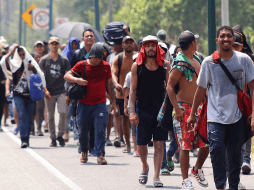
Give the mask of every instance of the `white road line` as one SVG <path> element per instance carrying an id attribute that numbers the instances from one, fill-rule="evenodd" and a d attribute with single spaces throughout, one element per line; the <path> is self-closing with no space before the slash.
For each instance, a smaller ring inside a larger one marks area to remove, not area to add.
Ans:
<path id="1" fill-rule="evenodd" d="M 64 175 L 47 161 L 33 150 L 30 148 L 25 148 L 24 150 L 26 151 L 37 160 L 51 172 L 58 178 L 63 182 L 69 187 L 74 190 L 82 190 L 82 188 L 77 185 Z M 12 132 L 8 130 L 4 127 L 2 127 L 2 128 L 7 135 L 12 139 L 19 145 L 21 145 L 21 142 L 19 138 L 15 136 Z"/>

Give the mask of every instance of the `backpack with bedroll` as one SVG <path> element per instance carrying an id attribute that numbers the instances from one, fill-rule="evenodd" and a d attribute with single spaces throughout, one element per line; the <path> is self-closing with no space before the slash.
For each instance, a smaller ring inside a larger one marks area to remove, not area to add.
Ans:
<path id="1" fill-rule="evenodd" d="M 103 32 L 103 36 L 106 43 L 110 45 L 110 42 L 121 41 L 122 43 L 122 39 L 127 35 L 124 29 L 123 28 L 125 25 L 121 22 L 112 22 L 108 24 L 107 24 L 104 29 Z M 130 32 L 130 29 L 129 30 Z"/>

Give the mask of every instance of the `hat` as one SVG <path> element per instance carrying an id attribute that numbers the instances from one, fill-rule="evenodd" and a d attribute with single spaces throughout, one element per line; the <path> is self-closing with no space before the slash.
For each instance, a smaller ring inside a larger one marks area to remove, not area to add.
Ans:
<path id="1" fill-rule="evenodd" d="M 44 46 L 44 43 L 41 41 L 37 41 L 34 43 L 34 47 L 35 47 L 40 44 L 43 46 Z"/>
<path id="2" fill-rule="evenodd" d="M 155 36 L 149 35 L 143 38 L 143 43 L 150 41 L 154 41 L 158 43 L 158 38 Z"/>
<path id="3" fill-rule="evenodd" d="M 125 36 L 122 41 L 122 43 L 124 43 L 128 40 L 130 40 L 134 41 L 134 39 L 133 38 L 129 36 Z"/>
<path id="4" fill-rule="evenodd" d="M 97 43 L 92 46 L 90 51 L 89 58 L 94 57 L 103 59 L 104 57 L 104 47 L 100 44 Z"/>
<path id="5" fill-rule="evenodd" d="M 167 34 L 165 30 L 162 29 L 157 32 L 157 36 L 160 40 L 165 41 L 166 37 Z"/>
<path id="6" fill-rule="evenodd" d="M 142 36 L 141 39 L 140 37 L 137 43 L 138 44 L 142 44 L 143 40 Z"/>
<path id="7" fill-rule="evenodd" d="M 59 38 L 54 36 L 52 37 L 50 37 L 49 42 L 49 44 L 53 42 L 55 42 L 59 43 Z"/>
<path id="8" fill-rule="evenodd" d="M 243 41 L 242 43 L 242 38 L 241 37 L 238 33 L 234 33 L 235 39 L 235 40 L 234 44 L 238 45 L 242 45 Z"/>
<path id="9" fill-rule="evenodd" d="M 10 47 L 8 43 L 7 43 L 2 47 L 5 49 L 9 48 Z"/>
<path id="10" fill-rule="evenodd" d="M 199 36 L 197 35 L 195 35 L 191 32 L 187 30 L 183 32 L 179 35 L 178 39 L 179 43 L 179 44 L 181 47 L 189 45 L 189 44 L 197 38 L 199 38 Z"/>
<path id="11" fill-rule="evenodd" d="M 167 51 L 168 49 L 166 44 L 162 42 L 159 42 L 158 44 L 159 46 Z"/>

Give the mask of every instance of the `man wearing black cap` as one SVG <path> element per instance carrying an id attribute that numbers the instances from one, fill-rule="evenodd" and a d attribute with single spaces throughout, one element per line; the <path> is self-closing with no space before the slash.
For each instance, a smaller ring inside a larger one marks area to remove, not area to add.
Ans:
<path id="1" fill-rule="evenodd" d="M 122 41 L 122 45 L 124 52 L 119 54 L 114 58 L 112 68 L 112 74 L 113 82 L 115 86 L 116 90 L 116 103 L 119 109 L 119 113 L 115 115 L 117 123 L 117 126 L 115 126 L 115 130 L 117 135 L 118 141 L 117 139 L 114 143 L 116 147 L 116 143 L 118 143 L 120 147 L 120 129 L 118 128 L 122 128 L 124 134 L 127 147 L 126 148 L 123 152 L 126 153 L 130 153 L 131 146 L 130 145 L 130 135 L 129 118 L 124 113 L 124 101 L 123 90 L 123 86 L 125 79 L 127 73 L 131 71 L 131 69 L 133 62 L 132 55 L 133 57 L 134 43 L 135 43 L 133 38 L 129 36 L 125 36 Z M 119 62 L 121 58 L 121 62 L 119 64 Z"/>
<path id="2" fill-rule="evenodd" d="M 254 99 L 253 93 L 254 89 L 254 67 L 250 57 L 243 53 L 235 51 L 234 52 L 232 47 L 235 41 L 233 29 L 228 26 L 222 26 L 217 32 L 216 42 L 219 46 L 219 50 L 214 52 L 213 56 L 209 56 L 204 59 L 197 82 L 198 86 L 195 95 L 191 112 L 188 121 L 188 126 L 191 126 L 195 121 L 195 113 L 208 90 L 207 119 L 207 123 L 208 137 L 211 160 L 213 168 L 213 172 L 216 189 L 221 190 L 225 189 L 227 178 L 229 183 L 229 189 L 237 190 L 240 179 L 241 159 L 241 148 L 244 142 L 245 136 L 244 126 L 246 121 L 241 112 L 238 106 L 238 91 L 235 85 L 243 91 L 246 83 L 247 83 L 250 89 L 252 96 L 252 103 Z M 223 64 L 236 81 L 233 85 L 229 78 L 221 66 Z M 252 132 L 254 132 L 254 112 L 252 112 L 251 120 Z M 228 161 L 228 175 L 227 177 L 226 158 Z M 218 58 L 220 58 L 222 64 L 219 64 Z"/>
<path id="3" fill-rule="evenodd" d="M 89 133 L 92 126 L 94 126 L 95 138 L 95 152 L 97 156 L 97 162 L 102 165 L 108 163 L 105 159 L 105 143 L 106 141 L 105 132 L 108 120 L 108 113 L 106 105 L 106 89 L 112 100 L 112 110 L 116 111 L 116 106 L 114 94 L 114 86 L 111 79 L 111 69 L 109 63 L 102 60 L 104 55 L 104 47 L 100 44 L 94 44 L 90 51 L 89 59 L 82 61 L 78 62 L 70 71 L 65 74 L 65 80 L 71 83 L 76 83 L 82 86 L 86 86 L 86 97 L 79 100 L 77 110 L 77 116 L 76 116 L 78 128 L 80 133 L 79 140 L 82 155 L 80 159 L 81 163 L 87 163 L 88 159 L 89 141 Z M 82 78 L 84 75 L 84 65 L 86 69 L 85 79 L 75 77 L 78 73 Z"/>
<path id="4" fill-rule="evenodd" d="M 197 88 L 196 82 L 201 65 L 201 61 L 198 56 L 194 54 L 197 49 L 197 43 L 195 39 L 195 35 L 191 32 L 187 30 L 181 33 L 178 38 L 180 47 L 182 51 L 178 53 L 176 58 L 174 60 L 173 67 L 168 79 L 167 91 L 172 104 L 174 108 L 174 116 L 173 120 L 174 126 L 174 131 L 177 138 L 176 138 L 180 147 L 180 161 L 182 176 L 183 178 L 182 189 L 190 190 L 193 189 L 192 182 L 188 177 L 189 161 L 189 150 L 200 148 L 198 155 L 197 161 L 195 165 L 191 171 L 191 173 L 202 187 L 207 187 L 208 183 L 204 177 L 202 166 L 208 155 L 208 149 L 204 143 L 200 139 L 196 140 L 195 135 L 194 128 L 187 128 L 187 117 L 190 113 L 195 92 Z"/>

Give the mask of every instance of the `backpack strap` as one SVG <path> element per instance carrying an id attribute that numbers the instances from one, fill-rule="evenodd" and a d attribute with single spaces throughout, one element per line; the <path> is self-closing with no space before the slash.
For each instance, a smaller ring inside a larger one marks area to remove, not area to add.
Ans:
<path id="1" fill-rule="evenodd" d="M 125 53 L 122 52 L 118 54 L 118 84 L 120 80 L 120 78 L 119 80 L 121 68 L 123 59 L 123 54 Z"/>

